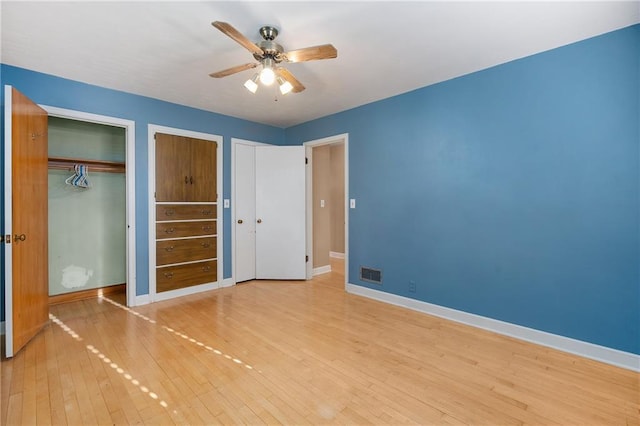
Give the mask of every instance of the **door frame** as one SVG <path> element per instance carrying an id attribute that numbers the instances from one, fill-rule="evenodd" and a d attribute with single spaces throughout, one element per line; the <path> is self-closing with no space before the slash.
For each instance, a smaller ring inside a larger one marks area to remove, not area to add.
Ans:
<path id="1" fill-rule="evenodd" d="M 268 144 L 261 142 L 247 140 L 236 138 L 231 138 L 231 201 L 230 205 L 231 209 L 231 247 L 232 269 L 231 285 L 236 285 L 236 233 L 235 228 L 236 220 L 236 194 L 235 192 L 236 188 L 235 175 L 236 167 L 235 148 L 237 144 L 247 145 L 255 147 L 260 146 L 270 146 Z"/>
<path id="2" fill-rule="evenodd" d="M 344 202 L 345 214 L 344 234 L 345 244 L 345 269 L 344 267 L 345 287 L 349 282 L 349 202 L 349 151 L 348 146 L 349 133 L 344 133 L 336 135 L 309 141 L 303 143 L 306 149 L 307 155 L 309 162 L 306 172 L 307 176 L 307 182 L 306 219 L 307 227 L 306 231 L 307 237 L 307 251 L 309 254 L 309 261 L 307 264 L 307 279 L 311 279 L 313 272 L 313 207 L 312 156 L 312 149 L 319 146 L 336 144 L 340 143 L 344 143 L 344 190 L 345 198 Z"/>
<path id="3" fill-rule="evenodd" d="M 148 124 L 147 128 L 148 142 L 148 171 L 147 175 L 148 181 L 148 252 L 149 282 L 148 295 L 138 297 L 138 304 L 145 304 L 210 290 L 222 287 L 223 278 L 224 258 L 223 231 L 224 227 L 223 218 L 223 170 L 224 148 L 223 137 L 219 135 L 153 124 Z M 160 296 L 156 291 L 156 238 L 155 185 L 155 132 L 216 142 L 219 148 L 216 154 L 216 190 L 217 194 L 216 207 L 217 213 L 216 217 L 217 267 L 217 282 L 213 284 L 202 284 L 166 292 Z"/>
<path id="4" fill-rule="evenodd" d="M 124 128 L 125 132 L 125 136 L 126 154 L 125 159 L 126 169 L 125 173 L 126 209 L 126 220 L 127 224 L 126 237 L 126 298 L 128 306 L 134 306 L 136 283 L 136 243 L 135 220 L 136 215 L 135 202 L 135 121 L 74 110 L 40 104 L 38 105 L 47 112 L 47 116 L 93 123 L 107 125 Z"/>

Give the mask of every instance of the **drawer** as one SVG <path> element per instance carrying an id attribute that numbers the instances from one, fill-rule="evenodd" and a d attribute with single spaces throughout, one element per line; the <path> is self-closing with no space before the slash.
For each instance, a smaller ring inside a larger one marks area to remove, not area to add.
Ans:
<path id="1" fill-rule="evenodd" d="M 217 205 L 205 204 L 158 204 L 156 207 L 156 220 L 159 221 L 201 219 L 216 219 L 217 215 Z"/>
<path id="2" fill-rule="evenodd" d="M 160 292 L 178 289 L 201 284 L 217 282 L 217 263 L 215 260 L 189 264 L 165 267 L 156 269 L 156 291 Z"/>
<path id="3" fill-rule="evenodd" d="M 205 238 L 182 239 L 174 240 L 165 240 L 156 242 L 156 265 L 162 265 L 200 260 L 216 258 L 217 250 L 216 237 L 207 237 Z"/>
<path id="4" fill-rule="evenodd" d="M 156 224 L 156 238 L 159 239 L 175 238 L 192 236 L 209 235 L 213 235 L 217 234 L 216 221 L 199 221 L 197 222 L 161 222 Z"/>

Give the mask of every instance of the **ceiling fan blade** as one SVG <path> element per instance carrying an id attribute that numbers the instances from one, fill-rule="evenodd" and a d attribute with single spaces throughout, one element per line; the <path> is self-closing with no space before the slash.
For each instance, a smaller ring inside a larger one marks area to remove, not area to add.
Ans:
<path id="1" fill-rule="evenodd" d="M 214 73 L 208 74 L 212 77 L 216 78 L 220 78 L 228 76 L 239 72 L 257 67 L 259 63 L 249 63 L 240 65 L 223 70 Z"/>
<path id="2" fill-rule="evenodd" d="M 333 45 L 329 44 L 324 45 L 314 46 L 291 51 L 283 54 L 286 61 L 291 62 L 299 62 L 315 60 L 337 58 L 337 51 Z"/>
<path id="3" fill-rule="evenodd" d="M 305 90 L 305 86 L 300 83 L 287 69 L 280 67 L 276 69 L 276 73 L 281 77 L 290 83 L 293 87 L 292 92 L 297 93 L 301 92 Z"/>
<path id="4" fill-rule="evenodd" d="M 213 21 L 212 25 L 241 45 L 254 54 L 262 56 L 264 54 L 262 49 L 252 42 L 246 37 L 231 25 L 225 22 L 217 21 Z"/>

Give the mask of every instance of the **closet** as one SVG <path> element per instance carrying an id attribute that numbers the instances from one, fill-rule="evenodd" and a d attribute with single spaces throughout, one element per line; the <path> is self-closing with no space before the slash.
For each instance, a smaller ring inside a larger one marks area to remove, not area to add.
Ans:
<path id="1" fill-rule="evenodd" d="M 48 187 L 49 291 L 50 301 L 57 302 L 79 298 L 81 293 L 95 295 L 95 289 L 115 290 L 124 292 L 126 280 L 126 179 L 125 170 L 126 148 L 126 129 L 121 127 L 50 116 L 48 120 Z"/>
<path id="2" fill-rule="evenodd" d="M 156 293 L 162 293 L 217 281 L 217 143 L 213 141 L 155 132 L 155 190 L 156 238 L 155 243 L 156 265 Z"/>

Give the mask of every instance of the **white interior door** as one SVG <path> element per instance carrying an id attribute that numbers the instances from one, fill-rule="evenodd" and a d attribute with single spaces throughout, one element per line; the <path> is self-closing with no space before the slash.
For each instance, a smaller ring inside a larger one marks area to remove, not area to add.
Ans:
<path id="1" fill-rule="evenodd" d="M 295 279 L 304 280 L 306 276 L 306 241 L 305 194 L 306 181 L 305 174 L 305 148 L 301 146 L 276 147 L 272 146 L 260 146 L 255 148 L 256 218 L 256 279 Z"/>
<path id="2" fill-rule="evenodd" d="M 256 279 L 256 219 L 255 215 L 256 207 L 255 156 L 255 146 L 235 143 L 234 150 L 235 207 L 235 250 L 234 254 L 235 262 L 235 281 L 240 282 Z"/>

